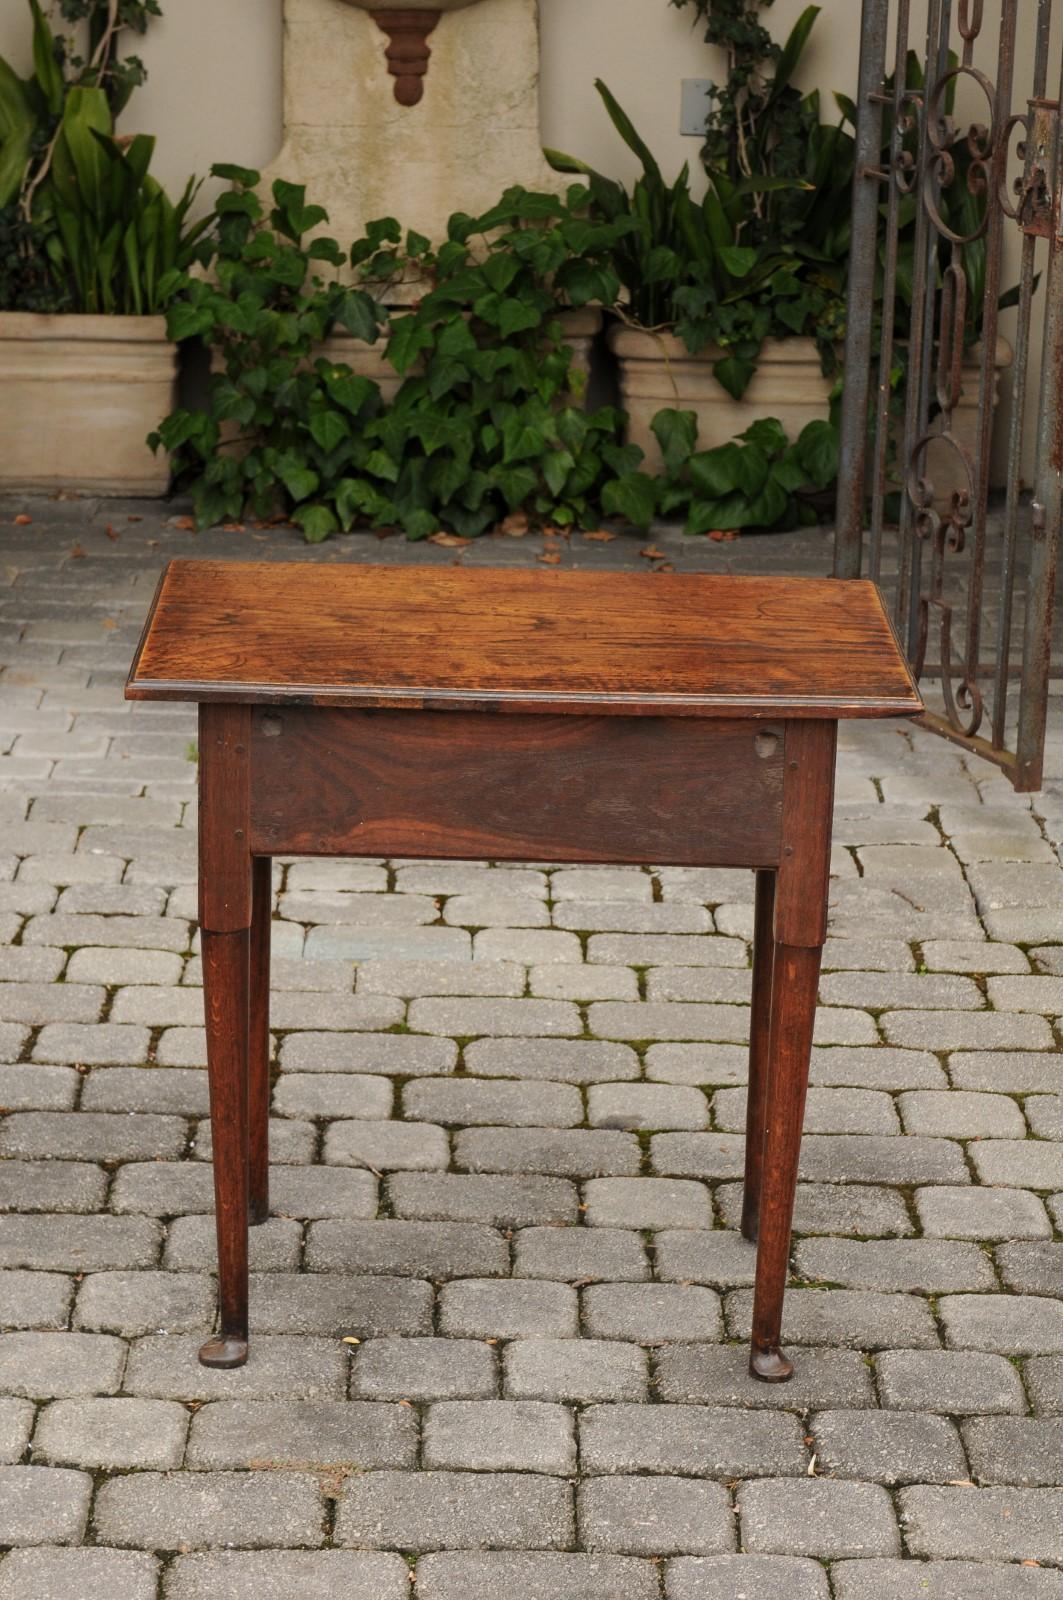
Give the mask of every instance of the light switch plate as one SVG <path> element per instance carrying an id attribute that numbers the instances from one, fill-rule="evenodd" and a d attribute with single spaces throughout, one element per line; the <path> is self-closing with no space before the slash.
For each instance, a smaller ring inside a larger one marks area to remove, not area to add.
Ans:
<path id="1" fill-rule="evenodd" d="M 681 83 L 681 112 L 680 133 L 684 136 L 703 137 L 712 101 L 712 81 L 705 79 L 683 79 Z"/>

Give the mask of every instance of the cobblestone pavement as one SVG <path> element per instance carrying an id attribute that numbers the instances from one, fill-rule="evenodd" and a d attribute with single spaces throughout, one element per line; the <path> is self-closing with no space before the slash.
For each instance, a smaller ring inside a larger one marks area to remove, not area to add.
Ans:
<path id="1" fill-rule="evenodd" d="M 273 1219 L 253 1233 L 253 1357 L 239 1373 L 206 1372 L 194 1356 L 213 1314 L 210 1152 L 194 907 L 194 714 L 182 706 L 132 708 L 120 688 L 161 561 L 171 554 L 534 563 L 538 541 L 489 539 L 465 552 L 361 537 L 307 551 L 287 529 L 192 536 L 151 506 L 75 504 L 0 506 L 0 994 L 0 1392 L 0 1600 L 491 1600 L 515 1590 L 530 1600 L 1055 1600 L 1063 1589 L 1063 1074 L 1057 1049 L 1063 1006 L 1063 716 L 1053 715 L 1047 790 L 1031 800 L 955 749 L 903 725 L 846 728 L 838 794 L 833 893 L 785 1329 L 799 1367 L 792 1386 L 754 1386 L 744 1373 L 753 1253 L 738 1235 L 752 875 L 722 871 L 549 868 L 370 861 L 277 863 Z M 826 535 L 665 549 L 679 567 L 823 569 Z M 571 541 L 564 563 L 641 565 L 638 543 Z"/>

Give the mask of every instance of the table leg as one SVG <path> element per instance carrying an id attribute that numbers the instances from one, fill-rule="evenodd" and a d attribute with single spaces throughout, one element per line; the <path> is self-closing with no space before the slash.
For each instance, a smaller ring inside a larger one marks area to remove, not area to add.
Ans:
<path id="1" fill-rule="evenodd" d="M 249 848 L 250 752 L 250 707 L 220 704 L 200 706 L 199 771 L 199 892 L 217 1235 L 220 1319 L 218 1332 L 202 1346 L 198 1357 L 205 1366 L 227 1368 L 242 1365 L 248 1354 L 248 1213 L 249 1207 L 248 1062 L 252 900 L 252 865 Z"/>
<path id="2" fill-rule="evenodd" d="M 773 963 L 775 953 L 774 936 L 775 870 L 763 869 L 756 872 L 750 1042 L 746 1126 L 745 1168 L 741 1230 L 745 1238 L 755 1243 L 758 1233 L 765 1130 Z"/>
<path id="3" fill-rule="evenodd" d="M 203 1345 L 198 1359 L 206 1366 L 226 1368 L 241 1365 L 248 1355 L 248 1104 L 247 1041 L 249 978 L 249 934 L 245 931 L 221 933 L 202 932 L 202 938 L 218 1259 L 220 1324 L 218 1333 Z"/>
<path id="4" fill-rule="evenodd" d="M 766 1382 L 782 1382 L 792 1377 L 793 1367 L 780 1346 L 782 1312 L 789 1261 L 792 1221 L 823 944 L 826 936 L 836 736 L 833 722 L 790 722 L 786 728 L 780 864 L 775 886 L 773 929 L 774 943 L 757 1255 L 750 1360 L 751 1375 Z"/>
<path id="5" fill-rule="evenodd" d="M 786 1381 L 794 1369 L 780 1348 L 782 1309 L 788 1268 L 792 1221 L 820 965 L 819 948 L 777 947 L 770 1050 L 771 1059 L 764 1152 L 763 1184 L 754 1298 L 751 1371 L 764 1381 Z"/>
<path id="6" fill-rule="evenodd" d="M 249 1220 L 252 1225 L 264 1222 L 269 1217 L 269 1147 L 270 1047 L 269 1018 L 270 948 L 272 900 L 272 860 L 268 857 L 255 857 L 252 870 L 252 918 L 250 940 L 249 1103 Z"/>

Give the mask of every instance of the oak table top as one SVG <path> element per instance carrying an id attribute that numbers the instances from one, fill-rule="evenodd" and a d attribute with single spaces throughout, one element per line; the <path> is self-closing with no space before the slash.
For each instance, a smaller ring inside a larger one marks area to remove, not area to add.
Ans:
<path id="1" fill-rule="evenodd" d="M 127 698 L 154 700 L 640 716 L 771 717 L 830 719 L 915 715 L 923 705 L 874 583 L 862 580 L 407 567 L 175 560 L 164 571 L 129 675 Z"/>

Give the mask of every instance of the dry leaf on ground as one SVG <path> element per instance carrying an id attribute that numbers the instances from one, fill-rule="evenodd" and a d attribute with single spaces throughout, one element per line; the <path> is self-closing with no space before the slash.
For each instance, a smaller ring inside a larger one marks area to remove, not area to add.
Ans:
<path id="1" fill-rule="evenodd" d="M 617 533 L 604 529 L 584 531 L 583 538 L 588 541 L 606 543 L 614 541 L 618 537 Z"/>
<path id="2" fill-rule="evenodd" d="M 21 526 L 32 525 L 32 518 L 27 514 L 23 513 L 15 516 L 13 520 L 14 525 Z"/>
<path id="3" fill-rule="evenodd" d="M 739 534 L 737 530 L 722 530 L 716 529 L 709 532 L 708 537 L 712 540 L 718 542 L 730 542 L 738 539 Z"/>
<path id="4" fill-rule="evenodd" d="M 182 531 L 195 531 L 195 521 L 193 517 L 187 516 L 183 516 L 171 520 L 171 526 Z"/>
<path id="5" fill-rule="evenodd" d="M 105 534 L 108 539 L 112 541 L 117 541 L 120 537 L 119 532 L 114 528 L 112 524 L 107 524 L 105 530 Z"/>
<path id="6" fill-rule="evenodd" d="M 529 520 L 527 514 L 523 512 L 519 512 L 507 515 L 498 525 L 498 532 L 510 537 L 523 537 L 529 532 Z"/>
<path id="7" fill-rule="evenodd" d="M 472 543 L 472 539 L 450 532 L 441 530 L 428 537 L 428 543 L 449 548 L 463 548 Z"/>
<path id="8" fill-rule="evenodd" d="M 70 552 L 70 559 L 84 559 L 86 555 L 85 550 L 76 542 Z"/>
<path id="9" fill-rule="evenodd" d="M 658 561 L 666 559 L 666 553 L 653 546 L 652 544 L 640 550 L 640 556 L 647 559 Z"/>
<path id="10" fill-rule="evenodd" d="M 540 554 L 537 559 L 540 563 L 553 565 L 560 564 L 561 560 L 561 553 L 557 551 L 547 550 Z"/>

